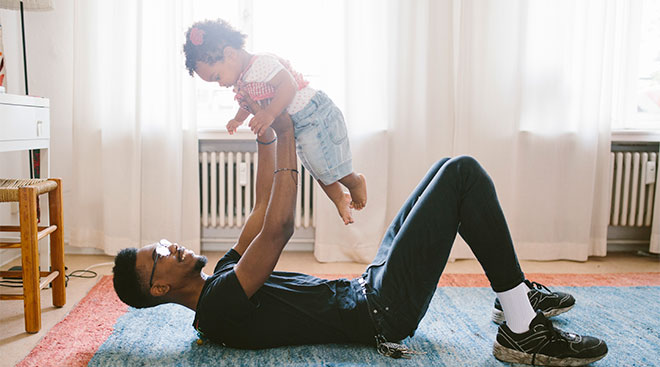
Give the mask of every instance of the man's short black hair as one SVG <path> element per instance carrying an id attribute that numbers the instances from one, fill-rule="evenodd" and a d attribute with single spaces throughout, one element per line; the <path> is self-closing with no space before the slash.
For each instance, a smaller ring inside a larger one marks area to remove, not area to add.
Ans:
<path id="1" fill-rule="evenodd" d="M 142 280 L 136 268 L 137 248 L 125 248 L 120 251 L 115 258 L 115 264 L 113 268 L 114 275 L 113 280 L 114 288 L 121 301 L 135 308 L 144 308 L 154 306 L 158 304 L 156 299 L 148 293 L 147 287 Z"/>
<path id="2" fill-rule="evenodd" d="M 224 47 L 230 46 L 237 50 L 243 48 L 245 44 L 246 35 L 233 28 L 229 23 L 221 19 L 215 20 L 207 20 L 198 22 L 192 25 L 186 32 L 186 42 L 184 45 L 184 52 L 186 59 L 185 65 L 192 77 L 198 61 L 204 62 L 210 65 L 223 59 L 223 53 Z M 190 33 L 195 28 L 203 32 L 201 44 L 193 44 L 190 38 Z"/>

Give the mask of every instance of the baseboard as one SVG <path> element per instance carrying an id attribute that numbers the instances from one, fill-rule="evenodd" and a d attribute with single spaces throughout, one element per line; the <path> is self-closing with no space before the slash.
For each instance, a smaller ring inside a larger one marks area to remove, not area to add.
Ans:
<path id="1" fill-rule="evenodd" d="M 9 263 L 20 257 L 20 251 L 17 249 L 0 249 L 0 267 L 4 266 Z"/>
<path id="2" fill-rule="evenodd" d="M 232 228 L 202 228 L 201 235 L 201 251 L 217 251 L 226 252 L 234 246 L 241 233 L 242 228 L 236 227 Z M 286 245 L 284 251 L 296 251 L 301 252 L 305 251 L 309 252 L 314 251 L 314 244 L 315 232 L 314 228 L 297 228 L 295 232 Z"/>
<path id="3" fill-rule="evenodd" d="M 649 251 L 649 241 L 622 240 L 608 240 L 607 247 L 607 253 L 616 252 L 632 252 Z"/>
<path id="4" fill-rule="evenodd" d="M 201 240 L 201 251 L 221 252 L 225 252 L 232 248 L 236 242 L 236 238 L 206 238 Z M 291 239 L 283 251 L 302 252 L 311 252 L 314 248 L 313 240 L 307 239 Z"/>
<path id="5" fill-rule="evenodd" d="M 82 248 L 65 245 L 64 250 L 65 254 L 82 255 L 105 255 L 104 251 L 94 248 Z M 19 249 L 0 249 L 0 267 L 2 267 L 17 259 L 21 256 Z"/>
<path id="6" fill-rule="evenodd" d="M 82 255 L 107 255 L 101 250 L 96 248 L 80 247 L 76 247 L 70 246 L 65 244 L 64 249 L 65 254 Z"/>

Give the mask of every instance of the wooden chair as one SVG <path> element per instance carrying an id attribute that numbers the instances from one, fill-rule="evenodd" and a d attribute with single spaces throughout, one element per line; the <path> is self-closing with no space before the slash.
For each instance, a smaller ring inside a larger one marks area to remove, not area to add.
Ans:
<path id="1" fill-rule="evenodd" d="M 19 202 L 20 226 L 0 226 L 0 232 L 20 232 L 20 243 L 6 243 L 0 242 L 0 248 L 21 248 L 22 267 L 21 271 L 0 271 L 0 277 L 22 277 L 23 287 L 23 294 L 6 295 L 0 295 L 1 300 L 8 300 L 24 299 L 25 329 L 28 333 L 37 333 L 41 328 L 41 305 L 40 290 L 52 282 L 52 301 L 54 306 L 61 307 L 66 303 L 62 218 L 62 202 L 61 179 L 0 179 L 0 202 Z M 51 269 L 39 269 L 39 262 L 38 241 L 50 234 L 50 253 Z M 38 226 L 37 210 L 37 203 L 39 195 L 48 193 L 48 201 L 50 225 L 44 226 Z"/>

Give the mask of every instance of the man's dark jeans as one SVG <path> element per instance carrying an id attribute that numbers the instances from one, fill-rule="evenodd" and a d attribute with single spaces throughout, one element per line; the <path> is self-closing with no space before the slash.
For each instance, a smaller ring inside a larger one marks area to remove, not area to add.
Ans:
<path id="1" fill-rule="evenodd" d="M 451 159 L 444 159 L 435 163 L 407 200 L 387 230 L 376 257 L 363 275 L 366 282 L 368 307 L 377 331 L 391 341 L 400 340 L 412 335 L 426 312 L 450 253 L 457 231 L 470 247 L 483 268 L 494 292 L 502 292 L 515 287 L 524 280 L 514 249 L 511 237 L 491 179 L 478 162 L 471 157 L 461 156 Z"/>

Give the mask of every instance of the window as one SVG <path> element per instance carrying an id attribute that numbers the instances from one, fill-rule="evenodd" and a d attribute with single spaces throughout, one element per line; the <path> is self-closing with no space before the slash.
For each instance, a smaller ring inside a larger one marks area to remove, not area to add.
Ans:
<path id="1" fill-rule="evenodd" d="M 631 3 L 629 22 L 630 28 L 628 37 L 630 46 L 626 75 L 627 82 L 623 84 L 622 111 L 614 124 L 613 129 L 660 129 L 660 2 L 653 0 L 644 0 Z"/>
<path id="2" fill-rule="evenodd" d="M 660 2 L 653 0 L 644 0 L 643 4 L 639 48 L 639 57 L 638 66 L 635 105 L 636 103 L 636 120 L 645 123 L 650 122 L 654 124 L 656 128 L 660 128 Z"/>
<path id="3" fill-rule="evenodd" d="M 247 35 L 246 48 L 250 53 L 272 53 L 290 61 L 294 69 L 303 74 L 313 88 L 322 89 L 331 94 L 334 101 L 341 109 L 344 101 L 343 83 L 344 71 L 344 1 L 330 0 L 254 0 L 250 1 L 232 0 L 201 0 L 194 3 L 194 21 L 209 19 L 222 18 Z M 221 87 L 217 84 L 205 82 L 199 78 L 195 78 L 197 98 L 197 125 L 199 130 L 224 130 L 226 124 L 235 114 L 238 107 L 231 89 Z M 245 123 L 241 128 L 247 128 Z"/>

